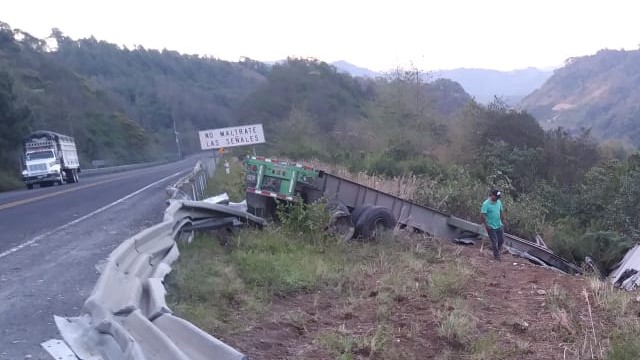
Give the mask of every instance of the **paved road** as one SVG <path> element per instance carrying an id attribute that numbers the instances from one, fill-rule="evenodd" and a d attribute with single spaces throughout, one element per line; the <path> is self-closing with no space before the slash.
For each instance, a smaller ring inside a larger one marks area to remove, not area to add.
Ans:
<path id="1" fill-rule="evenodd" d="M 123 240 L 161 221 L 166 199 L 166 186 L 193 168 L 196 159 L 188 159 L 180 162 L 123 173 L 104 175 L 81 179 L 80 183 L 29 190 L 0 193 L 0 359 L 52 359 L 40 347 L 40 343 L 52 338 L 60 338 L 53 321 L 53 315 L 76 316 L 99 276 L 94 266 L 105 257 Z"/>

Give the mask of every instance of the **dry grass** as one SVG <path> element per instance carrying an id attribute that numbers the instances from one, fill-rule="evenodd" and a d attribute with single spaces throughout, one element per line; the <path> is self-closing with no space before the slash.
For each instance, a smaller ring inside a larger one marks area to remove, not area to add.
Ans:
<path id="1" fill-rule="evenodd" d="M 431 273 L 429 277 L 430 283 L 430 292 L 432 296 L 442 299 L 460 296 L 464 290 L 468 281 L 473 271 L 470 267 L 460 262 L 455 261 L 447 264 L 444 270 Z"/>
<path id="2" fill-rule="evenodd" d="M 314 348 L 321 358 L 352 359 L 418 359 L 426 351 L 433 351 L 428 358 L 457 359 L 536 359 L 541 350 L 563 359 L 637 359 L 640 354 L 640 324 L 635 314 L 638 306 L 630 295 L 594 280 L 585 281 L 579 290 L 565 282 L 556 282 L 545 287 L 529 287 L 533 294 L 540 294 L 542 308 L 523 307 L 546 324 L 531 323 L 525 313 L 506 311 L 502 325 L 487 327 L 487 314 L 477 313 L 484 307 L 490 308 L 495 300 L 472 289 L 480 281 L 487 281 L 475 261 L 460 261 L 459 248 L 435 244 L 427 245 L 419 239 L 404 238 L 385 243 L 331 245 L 332 250 L 319 244 L 296 247 L 289 240 L 277 239 L 274 232 L 253 233 L 251 249 L 231 249 L 220 247 L 216 241 L 199 239 L 185 249 L 169 288 L 182 290 L 189 296 L 169 297 L 175 311 L 207 331 L 231 339 L 266 320 L 277 325 L 276 333 L 286 330 L 277 341 L 294 341 L 299 338 L 305 349 Z M 263 266 L 243 268 L 242 262 L 263 258 L 265 253 L 271 254 L 264 259 L 278 259 L 267 269 Z M 276 264 L 283 259 L 307 259 L 302 262 Z M 299 266 L 316 261 L 333 266 Z M 280 310 L 273 310 L 272 301 L 283 304 Z M 287 305 L 289 298 L 296 299 L 294 305 Z M 536 335 L 536 327 L 543 330 L 543 335 Z M 541 348 L 540 338 L 549 343 Z M 197 277 L 206 274 L 208 281 Z M 245 253 L 252 253 L 251 258 L 245 258 Z M 247 335 L 251 340 L 259 335 Z M 431 350 L 421 349 L 428 344 Z M 248 245 L 246 237 L 241 243 Z"/>
<path id="3" fill-rule="evenodd" d="M 593 295 L 594 301 L 594 305 L 601 308 L 614 319 L 621 317 L 628 313 L 632 304 L 633 299 L 632 294 L 615 288 L 611 283 L 602 281 L 595 277 L 591 277 L 589 280 L 590 290 Z"/>
<path id="4" fill-rule="evenodd" d="M 631 294 L 613 287 L 610 283 L 602 281 L 596 278 L 589 278 L 586 286 L 581 289 L 578 297 L 570 295 L 562 286 L 555 284 L 550 288 L 546 295 L 546 306 L 553 319 L 552 334 L 564 343 L 563 359 L 607 359 L 628 360 L 640 358 L 640 323 L 637 318 L 638 304 L 633 303 Z"/>
<path id="5" fill-rule="evenodd" d="M 477 326 L 477 320 L 466 307 L 463 300 L 458 298 L 451 302 L 445 302 L 446 311 L 437 313 L 436 316 L 439 320 L 437 331 L 439 335 L 443 337 L 456 349 L 463 348 L 469 345 L 473 338 L 477 337 L 478 333 Z"/>
<path id="6" fill-rule="evenodd" d="M 392 178 L 388 178 L 380 176 L 374 176 L 361 172 L 354 174 L 350 172 L 345 167 L 337 165 L 331 165 L 315 160 L 305 160 L 304 163 L 315 168 L 369 187 L 404 199 L 411 200 L 415 198 L 416 192 L 422 183 L 421 179 L 414 175 L 401 176 Z"/>

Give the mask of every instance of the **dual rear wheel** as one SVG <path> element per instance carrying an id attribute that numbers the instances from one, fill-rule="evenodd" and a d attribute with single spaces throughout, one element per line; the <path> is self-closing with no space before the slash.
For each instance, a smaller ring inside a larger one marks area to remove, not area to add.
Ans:
<path id="1" fill-rule="evenodd" d="M 67 183 L 76 183 L 79 181 L 77 169 L 71 169 L 69 170 L 65 170 L 66 180 Z"/>
<path id="2" fill-rule="evenodd" d="M 337 200 L 332 200 L 327 203 L 327 209 L 331 214 L 331 218 L 328 226 L 329 230 L 337 234 L 342 240 L 347 241 L 353 238 L 361 238 L 365 240 L 375 239 L 384 233 L 393 229 L 397 222 L 391 210 L 383 206 L 365 205 L 360 205 L 356 207 L 350 212 L 344 204 Z"/>

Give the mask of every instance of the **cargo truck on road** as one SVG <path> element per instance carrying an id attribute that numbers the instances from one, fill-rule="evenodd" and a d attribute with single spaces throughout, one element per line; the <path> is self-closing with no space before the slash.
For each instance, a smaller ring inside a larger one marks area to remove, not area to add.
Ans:
<path id="1" fill-rule="evenodd" d="M 22 177 L 24 182 L 28 189 L 32 189 L 36 184 L 40 186 L 78 182 L 78 174 L 80 171 L 80 166 L 75 142 L 73 137 L 49 131 L 36 131 L 24 138 L 23 146 L 24 169 L 22 172 Z"/>

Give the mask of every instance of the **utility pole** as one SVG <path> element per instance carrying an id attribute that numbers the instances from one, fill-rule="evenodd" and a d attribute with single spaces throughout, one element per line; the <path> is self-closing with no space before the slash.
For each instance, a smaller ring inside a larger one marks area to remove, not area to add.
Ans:
<path id="1" fill-rule="evenodd" d="M 418 116 L 419 116 L 421 112 L 420 109 L 420 101 L 419 97 L 420 89 L 420 73 L 418 68 L 416 67 L 415 72 L 416 70 L 416 112 Z"/>
<path id="2" fill-rule="evenodd" d="M 178 134 L 176 126 L 175 120 L 173 120 L 173 126 L 175 137 L 176 144 L 178 152 L 178 158 L 181 159 L 182 159 L 181 151 L 180 146 Z"/>

